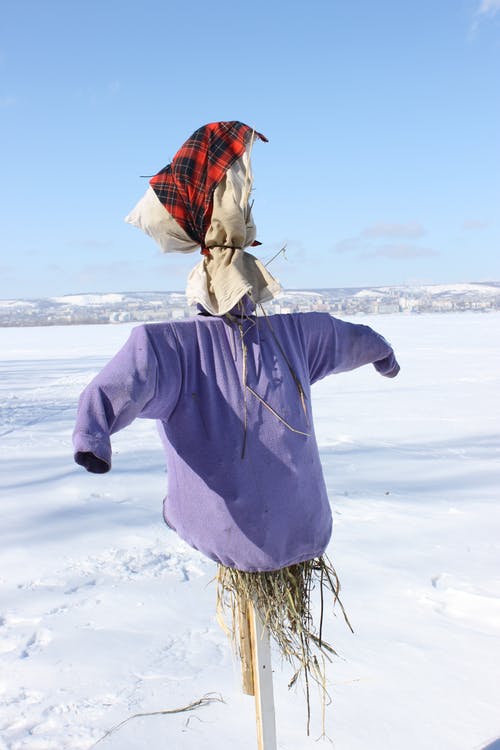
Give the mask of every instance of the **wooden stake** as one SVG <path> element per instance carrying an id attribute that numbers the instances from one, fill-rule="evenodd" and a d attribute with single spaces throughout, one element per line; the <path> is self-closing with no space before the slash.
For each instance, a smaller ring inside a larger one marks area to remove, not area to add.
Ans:
<path id="1" fill-rule="evenodd" d="M 252 650 L 249 611 L 248 602 L 240 598 L 238 602 L 239 645 L 242 670 L 242 683 L 243 693 L 251 696 L 255 695 L 252 659 Z"/>
<path id="2" fill-rule="evenodd" d="M 248 619 L 250 628 L 252 670 L 255 701 L 257 732 L 258 750 L 276 750 L 276 727 L 271 662 L 269 631 L 264 625 L 253 603 L 247 602 Z"/>

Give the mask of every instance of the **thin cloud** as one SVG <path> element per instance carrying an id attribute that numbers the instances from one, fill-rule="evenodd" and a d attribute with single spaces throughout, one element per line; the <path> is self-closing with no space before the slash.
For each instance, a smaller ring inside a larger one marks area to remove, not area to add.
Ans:
<path id="1" fill-rule="evenodd" d="M 364 250 L 366 246 L 365 242 L 361 236 L 357 236 L 359 237 L 346 238 L 335 243 L 332 249 L 337 253 L 358 252 Z"/>
<path id="2" fill-rule="evenodd" d="M 410 222 L 406 223 L 380 223 L 369 226 L 362 231 L 362 236 L 371 239 L 389 238 L 412 239 L 422 237 L 425 233 L 425 229 L 418 222 Z"/>
<path id="3" fill-rule="evenodd" d="M 493 19 L 500 11 L 500 0 L 481 0 L 481 1 L 474 14 L 470 31 L 471 39 L 475 38 L 481 23 L 489 19 Z"/>
<path id="4" fill-rule="evenodd" d="M 110 82 L 107 87 L 108 93 L 112 95 L 118 94 L 121 90 L 121 84 L 119 80 L 115 80 L 111 82 Z"/>
<path id="5" fill-rule="evenodd" d="M 418 222 L 395 223 L 379 222 L 366 227 L 358 236 L 346 238 L 336 242 L 332 248 L 334 252 L 356 254 L 358 258 L 381 257 L 387 257 L 395 259 L 401 259 L 422 257 L 436 255 L 436 251 L 428 248 L 421 247 L 417 244 L 402 242 L 390 242 L 390 240 L 417 240 L 426 234 L 425 228 Z"/>
<path id="6" fill-rule="evenodd" d="M 18 101 L 16 97 L 8 95 L 3 95 L 5 96 L 0 96 L 0 109 L 10 109 L 16 106 Z"/>
<path id="7" fill-rule="evenodd" d="M 482 0 L 477 12 L 481 15 L 488 15 L 492 16 L 500 11 L 500 0 Z"/>
<path id="8" fill-rule="evenodd" d="M 384 257 L 399 260 L 397 259 L 403 260 L 416 258 L 437 256 L 439 253 L 433 249 L 421 247 L 417 245 L 407 244 L 386 244 L 378 247 L 372 252 L 367 253 L 367 257 Z"/>
<path id="9" fill-rule="evenodd" d="M 488 224 L 486 221 L 478 220 L 465 220 L 462 225 L 462 229 L 469 231 L 479 230 L 484 228 L 488 226 Z"/>

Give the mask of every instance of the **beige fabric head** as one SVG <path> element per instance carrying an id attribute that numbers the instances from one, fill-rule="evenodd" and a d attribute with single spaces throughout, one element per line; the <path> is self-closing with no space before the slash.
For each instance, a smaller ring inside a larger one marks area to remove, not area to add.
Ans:
<path id="1" fill-rule="evenodd" d="M 253 134 L 243 155 L 232 164 L 214 191 L 210 226 L 205 235 L 205 245 L 210 251 L 210 257 L 206 256 L 190 273 L 187 284 L 187 296 L 190 304 L 199 303 L 211 314 L 222 315 L 231 309 L 248 293 L 255 303 L 268 301 L 281 291 L 281 287 L 258 259 L 243 250 L 254 242 L 256 235 L 256 228 L 253 220 L 250 201 L 253 178 L 251 166 L 251 151 L 255 138 Z M 199 245 L 191 239 L 161 203 L 152 187 L 148 187 L 144 196 L 125 219 L 152 237 L 165 253 L 177 252 L 188 253 L 196 251 Z"/>
<path id="2" fill-rule="evenodd" d="M 205 257 L 191 272 L 188 278 L 187 289 L 187 297 L 190 304 L 199 303 L 209 312 L 214 315 L 223 315 L 231 310 L 247 293 L 255 304 L 265 302 L 276 296 L 281 290 L 279 282 L 271 275 L 260 261 L 249 253 L 237 248 L 211 248 L 211 257 Z"/>
<path id="3" fill-rule="evenodd" d="M 213 196 L 211 222 L 205 236 L 205 244 L 206 248 L 219 247 L 233 247 L 241 248 L 250 246 L 256 237 L 256 228 L 253 220 L 249 201 L 253 178 L 252 177 L 249 145 L 243 156 L 234 163 L 228 170 L 222 181 L 216 186 Z"/>
<path id="4" fill-rule="evenodd" d="M 188 278 L 186 294 L 190 304 L 199 303 L 209 312 L 214 315 L 222 315 L 230 311 L 247 293 L 255 303 L 269 301 L 281 291 L 280 285 L 257 258 L 242 249 L 252 244 L 256 236 L 256 229 L 252 216 L 249 200 L 253 181 L 251 167 L 250 154 L 253 143 L 252 139 L 244 155 L 232 165 L 214 191 L 212 213 L 210 226 L 205 236 L 205 245 L 210 251 L 210 256 L 206 256 L 191 272 Z"/>
<path id="5" fill-rule="evenodd" d="M 156 242 L 164 253 L 193 253 L 199 249 L 199 245 L 191 239 L 177 221 L 172 217 L 161 203 L 152 187 L 149 186 L 144 195 L 133 209 L 125 218 L 126 222 L 142 230 Z"/>
<path id="6" fill-rule="evenodd" d="M 249 202 L 252 180 L 249 143 L 249 149 L 229 169 L 221 182 L 216 186 L 213 196 L 213 207 L 210 226 L 205 236 L 205 247 L 227 246 L 236 247 L 245 247 L 251 245 L 256 236 L 256 228 L 252 218 Z M 191 253 L 199 249 L 198 243 L 191 239 L 177 221 L 172 217 L 161 203 L 152 187 L 150 185 L 144 195 L 130 213 L 125 217 L 125 221 L 137 227 L 154 239 L 164 253 L 180 252 Z"/>

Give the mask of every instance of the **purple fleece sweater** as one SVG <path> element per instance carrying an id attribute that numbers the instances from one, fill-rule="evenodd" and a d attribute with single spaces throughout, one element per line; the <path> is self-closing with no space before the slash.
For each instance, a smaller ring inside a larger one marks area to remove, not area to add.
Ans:
<path id="1" fill-rule="evenodd" d="M 369 327 L 340 321 L 325 313 L 309 313 L 245 318 L 233 323 L 221 317 L 200 316 L 184 321 L 139 326 L 132 331 L 129 340 L 81 394 L 74 437 L 75 461 L 98 474 L 111 469 L 110 435 L 131 423 L 137 417 L 157 419 L 166 454 L 169 493 L 164 501 L 164 521 L 188 543 L 212 559 L 227 566 L 249 571 L 273 570 L 322 555 L 331 536 L 332 518 L 313 427 L 309 385 L 330 374 L 351 370 L 371 362 L 383 376 L 394 377 L 400 370 L 389 343 Z M 305 393 L 305 411 L 295 379 L 299 379 Z"/>

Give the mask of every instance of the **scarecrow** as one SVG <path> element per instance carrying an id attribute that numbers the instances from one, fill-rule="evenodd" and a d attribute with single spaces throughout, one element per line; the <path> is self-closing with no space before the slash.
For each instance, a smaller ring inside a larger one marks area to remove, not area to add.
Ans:
<path id="1" fill-rule="evenodd" d="M 166 457 L 169 486 L 163 509 L 165 523 L 194 548 L 218 563 L 219 601 L 234 613 L 251 603 L 279 645 L 282 655 L 296 666 L 294 680 L 300 672 L 322 683 L 325 677 L 315 653 L 329 654 L 333 649 L 322 640 L 321 624 L 313 622 L 310 603 L 311 591 L 316 586 L 323 602 L 326 587 L 338 601 L 339 582 L 325 553 L 332 531 L 332 517 L 314 432 L 310 387 L 323 377 L 371 364 L 383 376 L 394 378 L 400 370 L 390 344 L 370 327 L 348 323 L 321 312 L 267 315 L 261 305 L 281 292 L 279 284 L 247 247 L 258 245 L 250 198 L 252 184 L 251 153 L 255 141 L 267 139 L 240 121 L 210 123 L 196 131 L 174 156 L 173 161 L 152 178 L 146 194 L 126 220 L 150 234 L 165 252 L 193 252 L 200 248 L 203 257 L 188 276 L 187 299 L 199 307 L 195 318 L 137 326 L 124 346 L 81 394 L 74 437 L 75 461 L 91 472 L 102 473 L 111 470 L 111 435 L 139 417 L 157 419 Z"/>

